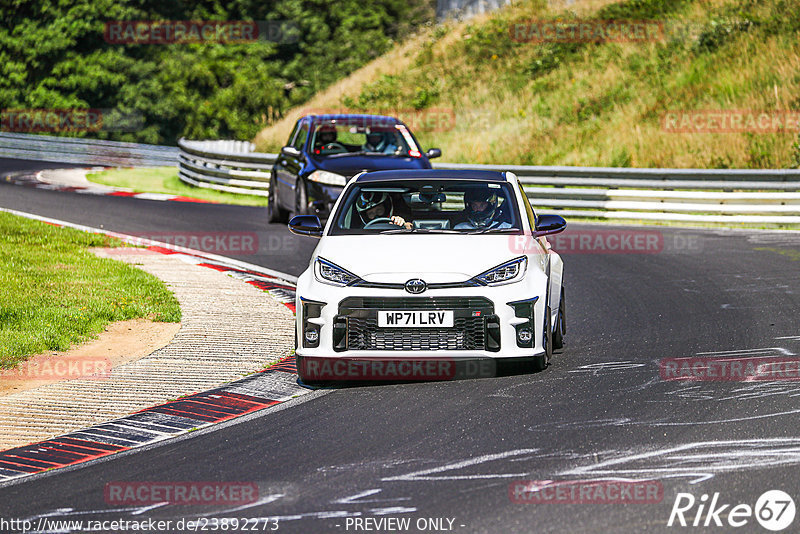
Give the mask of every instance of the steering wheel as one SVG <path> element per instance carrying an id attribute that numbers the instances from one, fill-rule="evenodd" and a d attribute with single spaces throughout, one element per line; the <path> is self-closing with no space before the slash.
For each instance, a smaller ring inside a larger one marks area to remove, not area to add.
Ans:
<path id="1" fill-rule="evenodd" d="M 321 148 L 321 150 L 336 150 L 347 151 L 346 147 L 340 143 L 336 142 L 332 142 L 324 145 Z"/>
<path id="2" fill-rule="evenodd" d="M 397 226 L 392 223 L 390 218 L 386 217 L 379 217 L 377 218 L 372 220 L 365 224 L 363 228 L 366 229 L 381 223 L 385 224 L 389 224 L 393 226 Z"/>

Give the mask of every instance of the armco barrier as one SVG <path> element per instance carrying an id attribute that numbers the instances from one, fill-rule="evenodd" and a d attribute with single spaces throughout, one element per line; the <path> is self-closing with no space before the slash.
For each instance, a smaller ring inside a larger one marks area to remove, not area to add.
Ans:
<path id="1" fill-rule="evenodd" d="M 483 169 L 515 172 L 520 179 L 534 207 L 566 216 L 614 219 L 646 219 L 667 221 L 800 224 L 800 169 L 756 170 L 716 169 L 652 169 L 433 163 L 437 169 Z M 179 140 L 178 148 L 34 135 L 0 133 L 0 157 L 10 157 L 102 165 L 168 165 L 177 163 L 181 180 L 192 185 L 235 193 L 267 196 L 272 166 L 278 158 L 278 154 L 256 153 L 252 143 L 237 141 L 205 141 Z"/>
<path id="2" fill-rule="evenodd" d="M 174 147 L 89 139 L 18 133 L 0 132 L 0 157 L 42 161 L 62 162 L 76 164 L 107 166 L 171 166 L 177 163 L 178 149 Z"/>
<path id="3" fill-rule="evenodd" d="M 254 153 L 254 147 L 251 143 L 239 141 L 195 141 L 180 139 L 178 143 L 179 149 L 178 163 L 179 179 L 191 185 L 228 192 L 261 196 L 267 196 L 272 166 L 277 158 L 277 154 Z"/>
<path id="4" fill-rule="evenodd" d="M 511 171 L 518 175 L 533 205 L 568 217 L 590 217 L 614 219 L 636 219 L 699 222 L 761 223 L 800 224 L 800 169 L 754 170 L 728 169 L 656 169 L 544 166 L 487 165 L 454 164 L 442 163 L 434 166 L 441 169 L 479 169 Z"/>
<path id="5" fill-rule="evenodd" d="M 767 170 L 647 169 L 587 167 L 498 165 L 434 163 L 436 169 L 478 169 L 512 171 L 519 177 L 534 207 L 567 216 L 618 219 L 645 219 L 696 222 L 770 223 L 800 224 L 800 169 Z M 272 166 L 279 155 L 253 152 L 250 143 L 231 145 L 226 141 L 194 141 L 180 140 L 180 178 L 190 184 L 239 193 L 266 195 Z"/>

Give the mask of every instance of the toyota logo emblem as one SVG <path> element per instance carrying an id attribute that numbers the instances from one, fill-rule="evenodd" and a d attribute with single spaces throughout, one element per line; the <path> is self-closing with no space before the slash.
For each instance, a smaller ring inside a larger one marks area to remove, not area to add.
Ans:
<path id="1" fill-rule="evenodd" d="M 423 280 L 419 279 L 411 279 L 405 283 L 405 290 L 410 293 L 415 294 L 419 294 L 423 292 L 427 289 L 427 284 Z"/>

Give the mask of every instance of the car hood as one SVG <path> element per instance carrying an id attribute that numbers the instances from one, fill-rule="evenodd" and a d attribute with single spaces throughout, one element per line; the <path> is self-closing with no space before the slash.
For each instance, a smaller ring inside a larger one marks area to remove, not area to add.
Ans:
<path id="1" fill-rule="evenodd" d="M 316 165 L 320 169 L 350 177 L 363 171 L 391 170 L 400 169 L 426 169 L 431 168 L 430 164 L 427 159 L 421 158 L 382 156 L 363 156 L 345 156 L 321 159 L 316 161 Z"/>
<path id="2" fill-rule="evenodd" d="M 370 282 L 403 283 L 412 278 L 421 278 L 428 283 L 462 282 L 496 266 L 523 254 L 515 245 L 515 240 L 520 236 L 508 235 L 467 235 L 439 234 L 433 235 L 402 234 L 396 235 L 362 236 L 328 236 L 322 240 L 315 251 L 315 255 L 330 261 Z"/>

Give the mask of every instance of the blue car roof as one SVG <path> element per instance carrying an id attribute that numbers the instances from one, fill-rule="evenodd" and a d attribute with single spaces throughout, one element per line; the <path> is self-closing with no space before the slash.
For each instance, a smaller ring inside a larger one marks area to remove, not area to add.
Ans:
<path id="1" fill-rule="evenodd" d="M 422 169 L 420 170 L 392 170 L 368 172 L 356 179 L 357 183 L 366 182 L 397 180 L 425 179 L 436 180 L 470 180 L 496 182 L 506 182 L 507 180 L 504 173 L 499 171 L 475 170 L 450 170 Z"/>
<path id="2" fill-rule="evenodd" d="M 403 123 L 398 119 L 394 117 L 381 115 L 359 114 L 320 114 L 318 115 L 309 115 L 305 118 L 309 119 L 313 122 L 325 122 L 334 120 L 351 121 L 358 121 L 377 120 L 388 123 L 397 124 Z"/>

